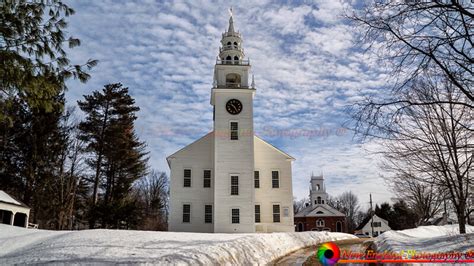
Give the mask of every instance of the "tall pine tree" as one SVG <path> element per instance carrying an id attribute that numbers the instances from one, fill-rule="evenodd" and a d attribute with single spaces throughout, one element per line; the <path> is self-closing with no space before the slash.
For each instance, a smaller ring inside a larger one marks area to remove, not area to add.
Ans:
<path id="1" fill-rule="evenodd" d="M 139 109 L 135 104 L 134 99 L 128 94 L 128 88 L 124 88 L 120 83 L 105 85 L 103 91 L 95 91 L 90 95 L 84 96 L 84 101 L 77 102 L 82 111 L 86 113 L 86 119 L 79 126 L 79 138 L 85 142 L 87 151 L 91 155 L 87 163 L 93 171 L 91 175 L 87 180 L 90 184 L 91 194 L 89 205 L 89 228 L 95 228 L 97 221 L 100 221 L 100 227 L 111 228 L 118 228 L 124 226 L 129 227 L 135 223 L 136 206 L 130 193 L 133 182 L 146 174 L 148 160 L 144 142 L 140 142 L 134 130 L 134 122 L 137 118 L 135 114 Z"/>

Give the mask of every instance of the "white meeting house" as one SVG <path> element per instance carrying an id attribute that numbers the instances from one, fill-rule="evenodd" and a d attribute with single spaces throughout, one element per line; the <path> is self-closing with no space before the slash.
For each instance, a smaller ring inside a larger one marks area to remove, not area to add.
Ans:
<path id="1" fill-rule="evenodd" d="M 254 135 L 253 113 L 253 102 L 256 91 L 252 76 L 251 83 L 249 72 L 251 68 L 249 60 L 244 57 L 241 34 L 234 30 L 233 18 L 231 14 L 228 30 L 222 34 L 221 46 L 214 70 L 214 80 L 210 95 L 210 103 L 214 109 L 213 131 L 166 158 L 170 169 L 170 202 L 169 231 L 233 233 L 270 232 L 294 232 L 292 180 L 292 162 L 294 158 L 260 138 Z"/>

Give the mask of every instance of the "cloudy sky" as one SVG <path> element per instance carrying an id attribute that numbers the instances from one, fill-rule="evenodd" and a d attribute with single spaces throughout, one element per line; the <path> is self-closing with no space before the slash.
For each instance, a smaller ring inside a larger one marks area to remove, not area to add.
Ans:
<path id="1" fill-rule="evenodd" d="M 235 26 L 243 35 L 246 55 L 250 59 L 257 89 L 254 106 L 256 134 L 296 158 L 293 167 L 294 196 L 298 198 L 307 197 L 310 173 L 324 174 L 328 192 L 334 196 L 348 190 L 355 191 L 366 208 L 370 192 L 376 202 L 388 201 L 392 196 L 380 177 L 381 171 L 377 166 L 376 145 L 355 142 L 351 133 L 342 126 L 349 118 L 345 108 L 368 94 L 377 93 L 385 84 L 386 77 L 372 57 L 357 46 L 355 32 L 348 21 L 341 16 L 342 12 L 353 9 L 351 2 L 342 0 L 288 1 L 284 4 L 269 1 L 171 2 L 151 1 L 82 0 L 68 2 L 77 13 L 69 19 L 68 33 L 82 40 L 82 45 L 69 53 L 73 63 L 82 63 L 91 58 L 100 60 L 99 65 L 91 71 L 92 78 L 86 85 L 71 80 L 67 96 L 69 105 L 75 105 L 77 100 L 108 83 L 120 82 L 127 86 L 141 109 L 136 127 L 139 135 L 148 145 L 151 166 L 157 170 L 169 172 L 165 157 L 209 132 L 212 128 L 212 107 L 209 103 L 214 66 L 221 34 L 228 27 L 229 7 L 233 6 Z"/>

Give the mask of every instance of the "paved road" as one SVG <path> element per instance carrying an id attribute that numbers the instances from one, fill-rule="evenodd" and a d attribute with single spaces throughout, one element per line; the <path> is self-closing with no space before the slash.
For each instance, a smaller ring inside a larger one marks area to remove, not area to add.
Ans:
<path id="1" fill-rule="evenodd" d="M 313 246 L 307 248 L 301 249 L 286 256 L 280 259 L 273 263 L 273 265 L 280 265 L 287 266 L 302 265 L 309 257 L 313 256 L 317 251 L 319 246 Z M 350 250 L 354 252 L 364 252 L 367 247 L 373 240 L 363 239 L 353 239 L 349 240 L 334 241 L 339 247 L 341 251 L 345 249 L 346 250 Z M 312 261 L 311 264 L 317 264 L 317 261 Z"/>

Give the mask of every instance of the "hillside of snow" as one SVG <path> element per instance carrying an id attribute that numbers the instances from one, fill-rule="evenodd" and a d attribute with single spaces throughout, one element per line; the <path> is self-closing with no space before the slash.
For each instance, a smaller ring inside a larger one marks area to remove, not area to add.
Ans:
<path id="1" fill-rule="evenodd" d="M 399 252 L 403 250 L 415 250 L 418 252 L 452 252 L 450 251 L 466 252 L 470 250 L 474 250 L 474 226 L 466 225 L 466 234 L 459 234 L 458 224 L 453 225 L 437 226 L 421 226 L 417 228 L 397 231 L 389 231 L 382 234 L 376 238 L 375 243 L 378 252 L 390 251 L 391 252 Z"/>
<path id="2" fill-rule="evenodd" d="M 303 247 L 336 240 L 356 238 L 352 235 L 340 233 L 318 232 L 288 233 L 254 234 L 215 234 L 139 231 L 111 230 L 100 229 L 77 231 L 53 231 L 33 229 L 28 229 L 0 224 L 0 265 L 32 263 L 53 263 L 57 264 L 84 263 L 125 263 L 184 264 L 265 264 Z"/>

